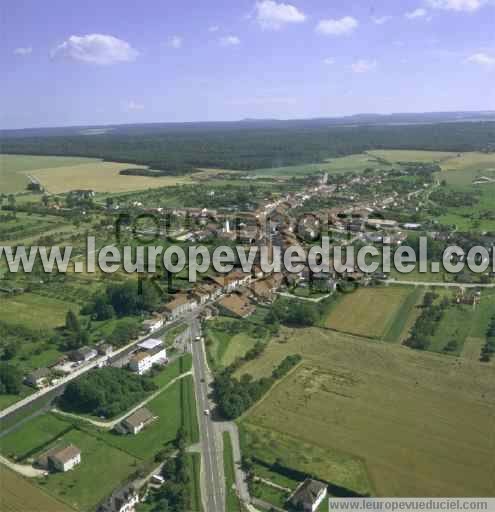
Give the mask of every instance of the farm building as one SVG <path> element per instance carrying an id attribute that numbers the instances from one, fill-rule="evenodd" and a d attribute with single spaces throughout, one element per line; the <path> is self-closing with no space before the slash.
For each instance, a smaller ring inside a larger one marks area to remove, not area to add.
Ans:
<path id="1" fill-rule="evenodd" d="M 289 509 L 292 510 L 304 512 L 315 512 L 328 494 L 327 485 L 318 481 L 310 479 L 306 479 L 302 484 L 300 484 L 288 500 Z"/>
<path id="2" fill-rule="evenodd" d="M 52 449 L 46 452 L 38 458 L 37 465 L 43 468 L 62 472 L 66 472 L 72 470 L 76 466 L 81 463 L 81 451 L 76 446 L 71 444 L 62 448 L 58 447 Z"/>
<path id="3" fill-rule="evenodd" d="M 121 425 L 124 431 L 135 435 L 139 433 L 147 424 L 151 422 L 154 418 L 153 414 L 146 408 L 144 407 L 139 409 L 129 416 L 123 420 Z"/>
<path id="4" fill-rule="evenodd" d="M 38 389 L 47 385 L 48 383 L 48 378 L 50 374 L 49 370 L 45 368 L 41 368 L 34 371 L 26 376 L 25 383 L 28 385 Z"/>

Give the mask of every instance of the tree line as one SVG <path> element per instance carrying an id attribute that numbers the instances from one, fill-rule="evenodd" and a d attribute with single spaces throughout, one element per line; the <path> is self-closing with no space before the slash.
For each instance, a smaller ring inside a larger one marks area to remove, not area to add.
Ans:
<path id="1" fill-rule="evenodd" d="M 431 344 L 432 338 L 437 330 L 438 324 L 442 318 L 446 309 L 450 303 L 447 297 L 439 303 L 434 303 L 438 298 L 438 294 L 431 292 L 427 292 L 423 298 L 422 311 L 411 330 L 409 338 L 403 343 L 408 347 L 419 350 L 427 350 Z"/>
<path id="2" fill-rule="evenodd" d="M 495 314 L 491 321 L 486 334 L 486 339 L 485 343 L 482 348 L 480 356 L 480 361 L 483 362 L 490 362 L 490 361 L 495 353 Z"/>
<path id="3" fill-rule="evenodd" d="M 22 154 L 94 157 L 114 161 L 148 166 L 152 169 L 171 174 L 186 174 L 199 167 L 247 170 L 322 162 L 326 159 L 338 157 L 374 149 L 414 149 L 452 151 L 471 151 L 482 150 L 490 146 L 495 138 L 495 123 L 489 122 L 383 126 L 375 125 L 347 127 L 331 126 L 329 122 L 306 122 L 279 124 L 247 124 L 228 126 L 213 126 L 166 127 L 160 126 L 136 127 L 132 130 L 119 129 L 112 132 L 89 137 L 79 134 L 68 135 L 67 130 L 52 136 L 35 136 L 4 138 L 2 142 L 2 151 L 6 153 Z"/>
<path id="4" fill-rule="evenodd" d="M 151 378 L 137 375 L 120 368 L 107 367 L 96 371 L 91 371 L 85 374 L 80 378 L 69 383 L 60 398 L 60 407 L 66 411 L 83 414 L 89 414 L 110 418 L 124 412 L 143 399 L 151 392 L 158 388 Z"/>
<path id="5" fill-rule="evenodd" d="M 215 378 L 213 385 L 213 395 L 218 407 L 219 413 L 226 419 L 232 420 L 238 417 L 260 399 L 263 395 L 267 393 L 274 383 L 285 375 L 303 359 L 300 355 L 296 354 L 287 356 L 272 372 L 271 377 L 263 377 L 256 380 L 249 374 L 245 374 L 239 379 L 233 376 L 236 367 L 228 367 L 219 373 Z"/>

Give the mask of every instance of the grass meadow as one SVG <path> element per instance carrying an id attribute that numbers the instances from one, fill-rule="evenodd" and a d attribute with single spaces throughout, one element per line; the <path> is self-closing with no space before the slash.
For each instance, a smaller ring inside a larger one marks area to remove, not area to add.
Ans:
<path id="1" fill-rule="evenodd" d="M 192 444 L 199 442 L 199 433 L 192 376 L 188 376 L 175 383 L 146 405 L 158 417 L 138 435 L 119 435 L 111 431 L 100 429 L 82 420 L 68 419 L 55 413 L 46 413 L 31 419 L 0 440 L 0 451 L 3 455 L 26 464 L 30 463 L 38 456 L 53 446 L 71 443 L 79 447 L 82 453 L 82 463 L 69 473 L 55 473 L 34 482 L 46 492 L 77 510 L 84 512 L 94 509 L 97 503 L 124 482 L 144 464 L 149 464 L 157 453 L 171 445 L 175 438 L 180 427 L 184 426 L 188 435 L 188 441 Z M 199 491 L 197 485 L 201 462 L 191 455 L 188 468 L 191 476 L 193 499 L 197 511 L 201 510 Z M 156 377 L 160 385 L 170 381 L 179 369 L 188 371 L 190 362 L 190 358 L 182 363 L 177 361 L 168 373 Z M 60 508 L 61 512 L 68 508 Z"/>
<path id="2" fill-rule="evenodd" d="M 378 339 L 386 338 L 391 341 L 400 340 L 405 327 L 408 323 L 409 316 L 418 302 L 417 292 L 413 287 L 397 286 L 389 286 L 378 288 L 360 288 L 353 292 L 344 295 L 330 311 L 324 323 L 325 327 L 346 333 Z"/>
<path id="3" fill-rule="evenodd" d="M 376 159 L 365 153 L 362 153 L 338 158 L 330 159 L 320 163 L 311 164 L 307 164 L 296 166 L 276 167 L 264 169 L 260 169 L 253 172 L 255 176 L 264 177 L 283 177 L 302 176 L 316 174 L 323 172 L 333 173 L 338 174 L 342 173 L 361 172 L 368 168 L 382 168 L 383 164 L 377 163 Z"/>
<path id="4" fill-rule="evenodd" d="M 66 313 L 72 309 L 77 312 L 80 306 L 65 301 L 38 295 L 31 293 L 24 293 L 19 295 L 0 295 L 0 321 L 6 324 L 18 325 L 20 322 L 26 327 L 33 329 L 50 329 L 60 327 L 64 325 Z"/>
<path id="5" fill-rule="evenodd" d="M 81 464 L 68 473 L 53 473 L 37 483 L 46 490 L 74 508 L 84 511 L 94 509 L 99 502 L 127 479 L 137 468 L 139 460 L 121 450 L 113 448 L 102 440 L 89 434 L 82 430 L 73 429 L 65 435 L 61 441 L 74 444 L 81 450 Z"/>
<path id="6" fill-rule="evenodd" d="M 223 432 L 223 462 L 225 475 L 226 495 L 226 512 L 242 512 L 236 492 L 235 483 L 235 470 L 231 440 L 229 432 Z"/>
<path id="7" fill-rule="evenodd" d="M 301 450 L 301 459 L 306 461 L 305 471 L 336 484 L 358 492 L 359 473 L 340 471 L 336 453 L 363 461 L 368 472 L 370 484 L 377 496 L 490 496 L 495 494 L 493 446 L 495 441 L 495 381 L 492 367 L 464 359 L 414 351 L 398 345 L 369 341 L 322 329 L 284 330 L 270 344 L 260 358 L 244 365 L 242 372 L 249 373 L 256 378 L 269 375 L 272 369 L 290 352 L 303 355 L 303 364 L 274 387 L 266 397 L 243 416 L 241 423 L 248 431 L 262 429 L 255 442 L 247 442 L 248 449 L 254 449 L 262 456 L 271 445 L 277 447 L 277 456 L 289 461 L 297 449 Z M 288 436 L 292 441 L 285 444 L 269 439 L 269 432 L 274 438 Z M 316 447 L 313 455 L 308 447 Z"/>

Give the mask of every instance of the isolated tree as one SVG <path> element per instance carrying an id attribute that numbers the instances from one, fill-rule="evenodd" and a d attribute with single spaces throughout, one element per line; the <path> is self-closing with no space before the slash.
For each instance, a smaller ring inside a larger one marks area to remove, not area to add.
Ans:
<path id="1" fill-rule="evenodd" d="M 69 331 L 73 333 L 80 333 L 81 329 L 80 323 L 78 318 L 74 311 L 70 310 L 69 310 L 66 315 L 65 323 L 65 327 L 67 331 Z"/>

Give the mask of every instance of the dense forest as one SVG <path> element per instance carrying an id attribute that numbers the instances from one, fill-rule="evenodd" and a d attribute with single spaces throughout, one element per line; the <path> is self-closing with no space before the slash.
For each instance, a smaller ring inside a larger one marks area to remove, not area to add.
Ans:
<path id="1" fill-rule="evenodd" d="M 357 153 L 371 149 L 418 149 L 451 151 L 494 150 L 495 122 L 478 122 L 407 125 L 362 125 L 336 126 L 320 121 L 269 123 L 220 123 L 208 130 L 207 125 L 193 124 L 188 126 L 146 125 L 141 129 L 126 129 L 112 128 L 105 133 L 94 135 L 82 135 L 68 129 L 67 134 L 56 131 L 57 135 L 47 136 L 3 136 L 1 152 L 6 153 L 95 157 L 113 161 L 147 165 L 161 173 L 179 174 L 191 172 L 197 167 L 248 170 L 320 162 L 325 159 Z"/>

